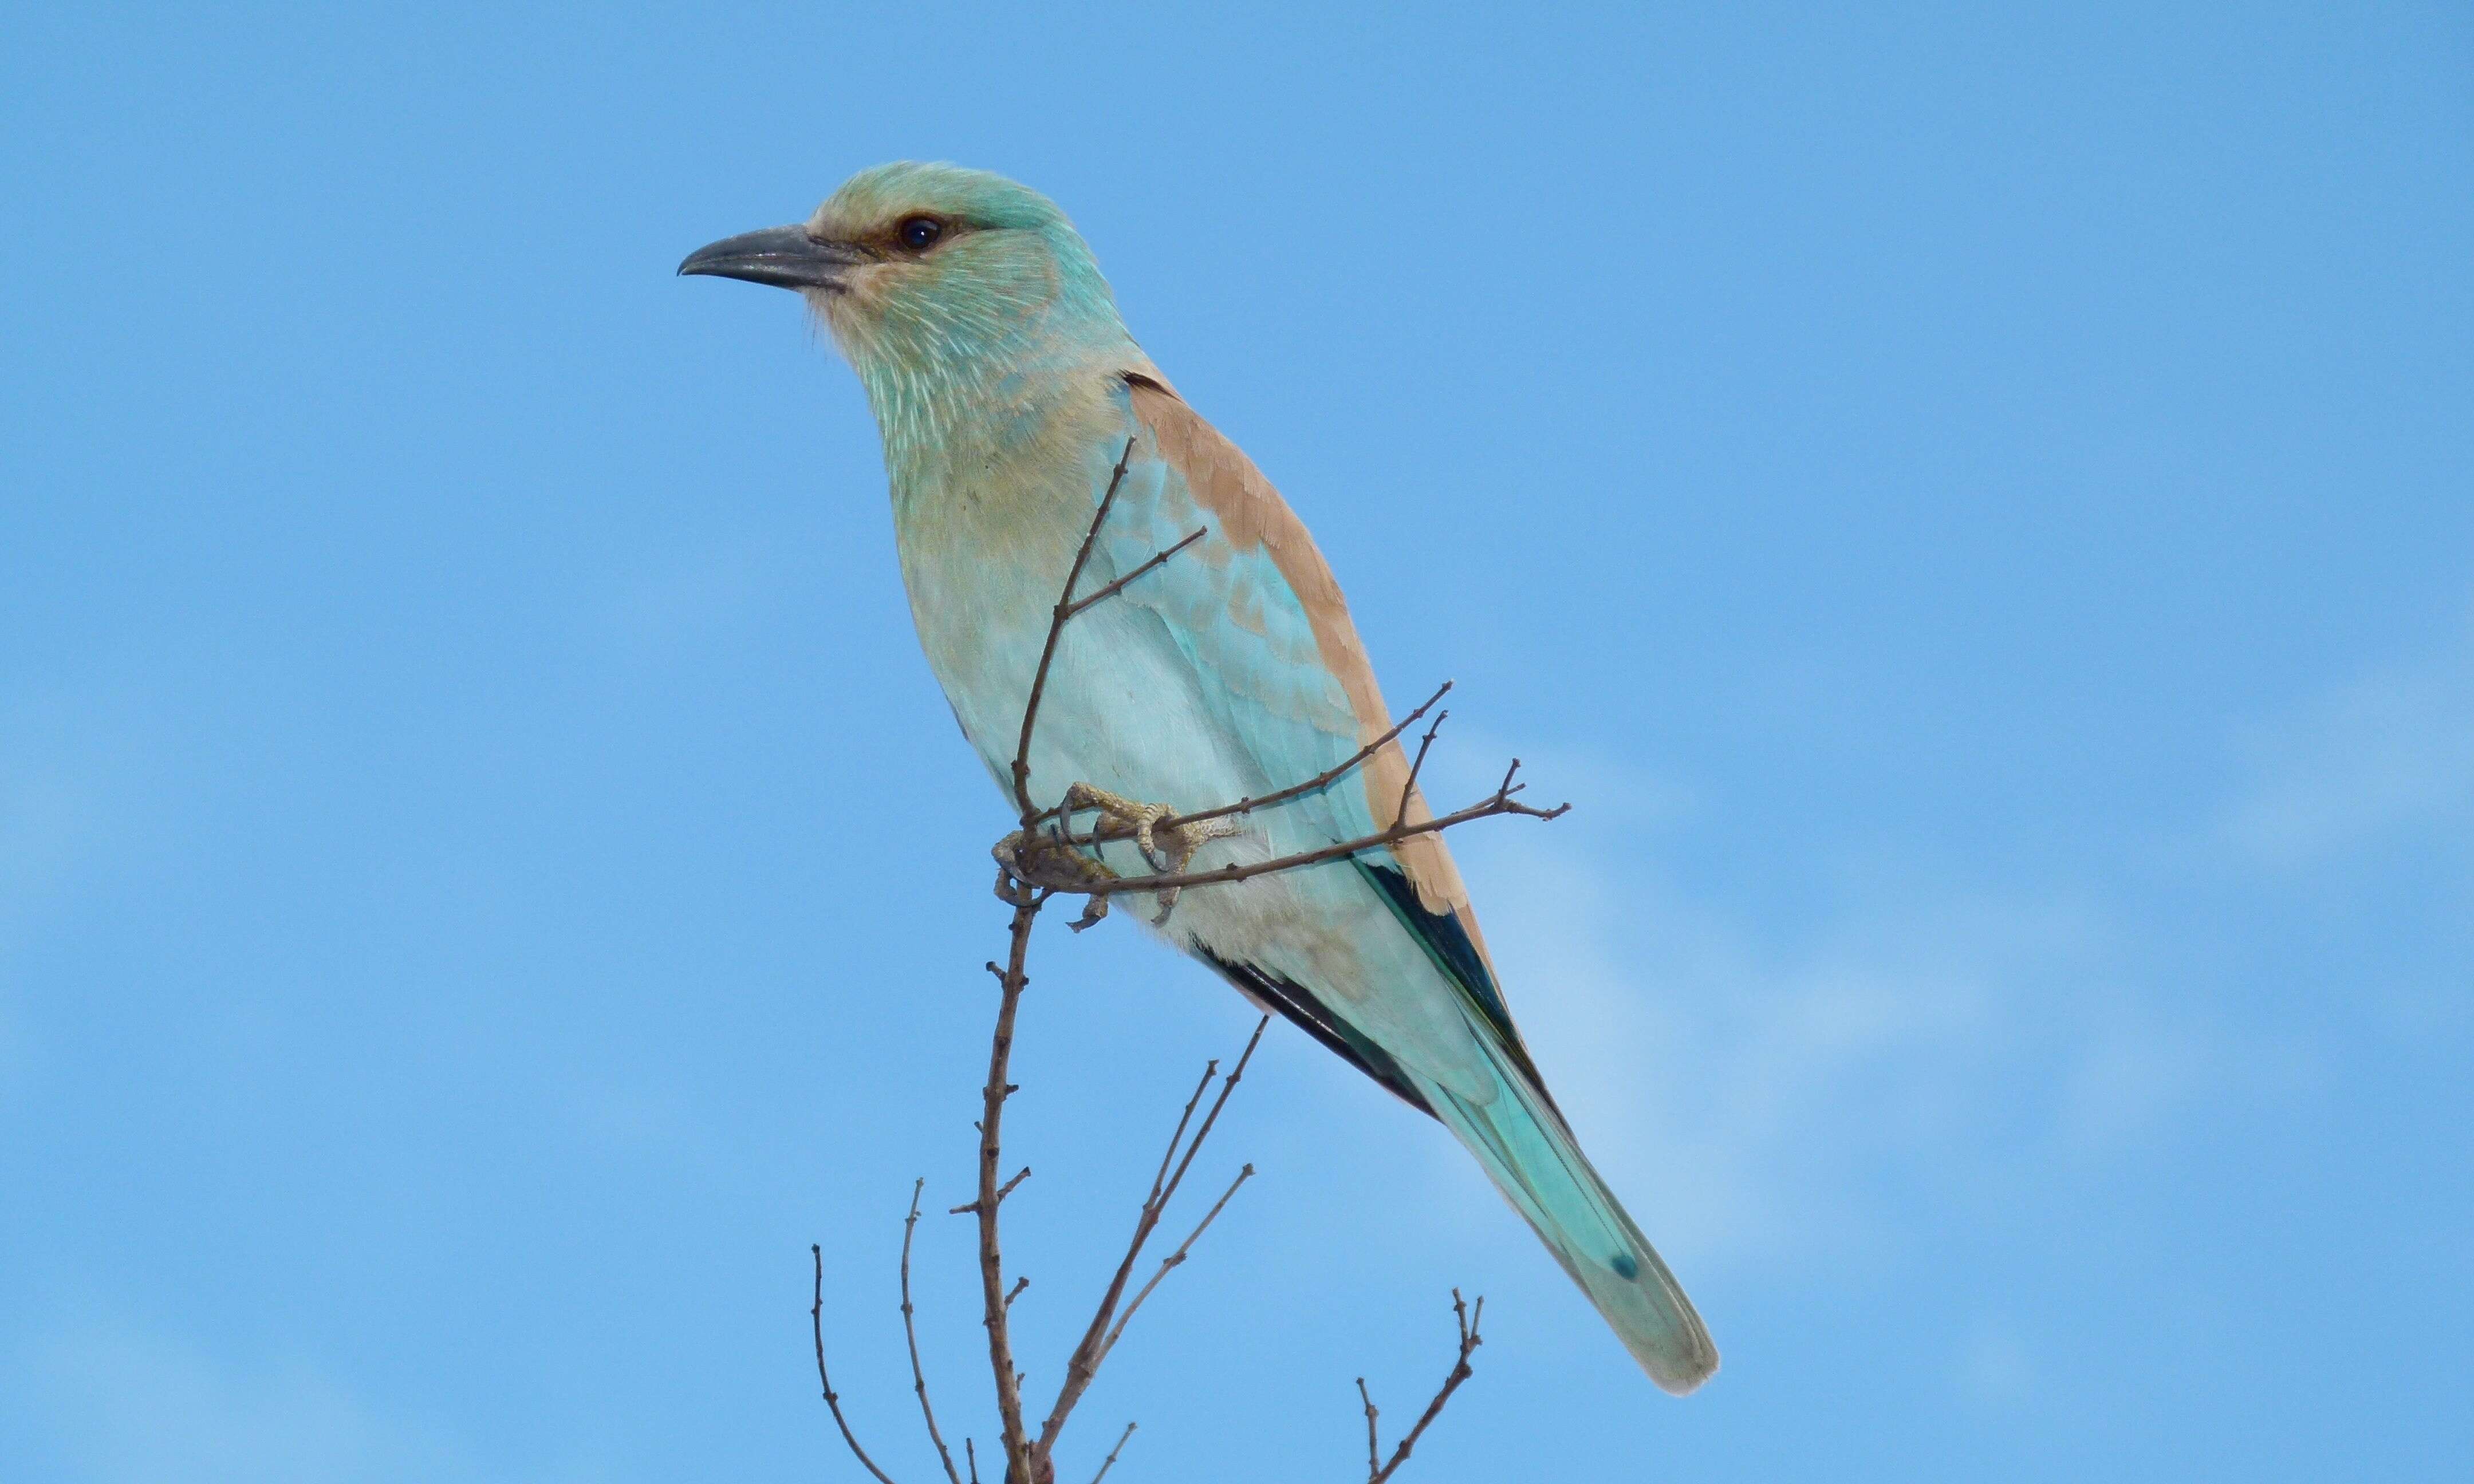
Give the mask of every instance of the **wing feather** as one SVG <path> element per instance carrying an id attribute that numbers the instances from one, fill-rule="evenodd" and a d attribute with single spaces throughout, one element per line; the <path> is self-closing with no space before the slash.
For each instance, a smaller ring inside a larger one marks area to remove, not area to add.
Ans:
<path id="1" fill-rule="evenodd" d="M 1157 611 L 1193 660 L 1220 682 L 1230 726 L 1244 738 L 1272 787 L 1283 786 L 1330 769 L 1390 729 L 1393 721 L 1337 581 L 1301 520 L 1246 455 L 1164 385 L 1138 373 L 1127 376 L 1130 409 L 1154 467 L 1128 481 L 1128 518 L 1111 520 L 1115 564 L 1124 571 L 1202 524 L 1210 533 L 1188 564 L 1181 559 L 1126 593 Z M 1440 833 L 1407 839 L 1359 862 L 1376 896 L 1467 996 L 1519 1065 L 1537 1074 L 1506 1005 L 1464 883 Z M 1375 832 L 1398 820 L 1410 763 L 1395 740 L 1383 746 L 1352 778 L 1296 802 L 1324 844 Z M 1409 821 L 1432 818 L 1419 790 L 1405 787 Z"/>

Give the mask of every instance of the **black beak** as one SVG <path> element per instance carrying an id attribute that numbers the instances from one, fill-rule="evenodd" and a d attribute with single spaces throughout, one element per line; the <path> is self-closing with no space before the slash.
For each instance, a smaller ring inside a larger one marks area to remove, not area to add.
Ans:
<path id="1" fill-rule="evenodd" d="M 714 242 L 691 254 L 676 270 L 682 275 L 717 275 L 786 288 L 837 290 L 842 287 L 841 275 L 849 267 L 870 260 L 866 253 L 846 245 L 810 238 L 805 227 L 794 225 L 754 231 Z"/>

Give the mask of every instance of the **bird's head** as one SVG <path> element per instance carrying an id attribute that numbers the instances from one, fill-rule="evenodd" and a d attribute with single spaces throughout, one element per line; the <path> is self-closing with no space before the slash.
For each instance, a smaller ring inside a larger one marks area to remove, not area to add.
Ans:
<path id="1" fill-rule="evenodd" d="M 866 169 L 843 184 L 804 223 L 729 237 L 694 252 L 680 265 L 680 274 L 720 275 L 797 290 L 808 299 L 873 393 L 883 384 L 952 384 L 1111 355 L 1130 347 L 1109 291 L 1089 250 L 1059 207 L 1040 193 L 998 175 L 941 163 L 898 162 Z"/>

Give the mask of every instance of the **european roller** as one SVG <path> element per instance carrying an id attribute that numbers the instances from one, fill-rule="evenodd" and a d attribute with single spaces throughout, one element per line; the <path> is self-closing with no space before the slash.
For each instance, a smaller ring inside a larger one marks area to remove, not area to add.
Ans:
<path id="1" fill-rule="evenodd" d="M 1203 539 L 1065 626 L 1046 685 L 1029 760 L 1033 803 L 1055 805 L 1076 782 L 1183 812 L 1266 795 L 1340 766 L 1393 722 L 1339 586 L 1304 526 L 1256 467 L 1184 400 L 1130 336 L 1092 253 L 1057 204 L 1009 179 L 950 165 L 899 162 L 861 172 L 801 224 L 738 235 L 698 251 L 679 270 L 796 289 L 826 325 L 861 382 L 882 435 L 901 571 L 924 653 L 968 741 L 1007 796 L 1027 698 L 1060 591 L 1122 455 L 1127 468 L 1083 576 L 1084 591 L 1128 573 L 1200 528 Z M 1684 1394 L 1714 1373 L 1717 1352 L 1693 1304 L 1574 1140 L 1514 1022 L 1463 883 L 1439 833 L 1340 860 L 1187 891 L 1155 931 L 1458 1137 L 1660 1386 Z M 1333 785 L 1245 817 L 1242 830 L 1203 845 L 1191 870 L 1276 857 L 1370 835 L 1424 812 L 1396 742 Z"/>

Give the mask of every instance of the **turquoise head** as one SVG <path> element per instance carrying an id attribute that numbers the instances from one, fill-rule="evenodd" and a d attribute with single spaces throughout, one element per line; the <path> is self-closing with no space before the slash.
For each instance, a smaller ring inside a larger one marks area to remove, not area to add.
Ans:
<path id="1" fill-rule="evenodd" d="M 1142 365 L 1091 251 L 1057 204 L 1036 191 L 995 174 L 948 164 L 902 161 L 874 167 L 850 178 L 805 223 L 726 238 L 690 256 L 679 272 L 738 277 L 800 291 L 861 376 L 887 434 L 948 404 L 1103 362 Z"/>

